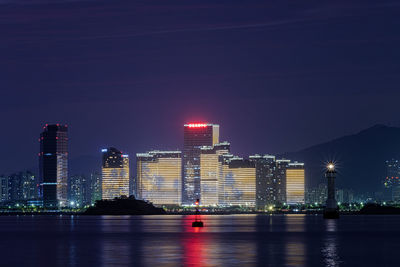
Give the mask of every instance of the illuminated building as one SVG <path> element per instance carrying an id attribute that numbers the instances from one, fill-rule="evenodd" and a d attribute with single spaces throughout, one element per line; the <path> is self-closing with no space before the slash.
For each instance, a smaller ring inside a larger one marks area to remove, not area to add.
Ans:
<path id="1" fill-rule="evenodd" d="M 38 199 L 38 185 L 37 187 L 38 182 L 35 176 L 32 172 L 28 171 L 23 171 L 25 172 L 20 172 L 12 174 L 8 177 L 8 188 L 9 200 L 13 201 Z"/>
<path id="2" fill-rule="evenodd" d="M 182 162 L 181 151 L 151 151 L 147 153 L 140 153 L 136 154 L 137 166 L 137 198 L 149 201 L 157 205 L 181 205 L 182 189 L 181 180 L 182 182 Z"/>
<path id="3" fill-rule="evenodd" d="M 125 154 L 115 148 L 112 147 L 107 149 L 102 149 L 103 156 L 102 157 L 102 199 L 113 199 L 117 197 L 124 196 L 129 196 L 129 156 Z"/>
<path id="4" fill-rule="evenodd" d="M 230 151 L 230 145 L 227 141 L 222 143 L 218 143 L 213 146 L 207 146 L 201 147 L 200 164 L 201 168 L 200 172 L 201 196 L 201 205 L 205 206 L 218 205 L 218 192 L 220 176 L 219 175 L 219 157 L 224 154 L 228 154 Z"/>
<path id="5" fill-rule="evenodd" d="M 96 172 L 90 174 L 90 200 L 91 204 L 95 204 L 96 201 L 102 199 L 102 178 L 100 173 Z"/>
<path id="6" fill-rule="evenodd" d="M 2 175 L 1 177 L 0 175 L 0 202 L 5 202 L 9 200 L 8 180 L 8 176 L 6 176 Z"/>
<path id="7" fill-rule="evenodd" d="M 305 176 L 304 163 L 293 162 L 295 163 L 288 163 L 288 166 L 286 170 L 286 202 L 289 204 L 305 204 Z"/>
<path id="8" fill-rule="evenodd" d="M 327 196 L 327 188 L 326 184 L 320 184 L 316 187 L 312 188 L 308 188 L 306 191 L 306 204 L 322 204 L 326 202 Z"/>
<path id="9" fill-rule="evenodd" d="M 400 184 L 399 180 L 400 174 L 400 166 L 398 160 L 392 159 L 386 161 L 386 175 L 385 180 L 384 182 L 386 187 L 390 187 L 393 185 L 395 185 Z"/>
<path id="10" fill-rule="evenodd" d="M 253 155 L 248 158 L 255 163 L 256 171 L 256 209 L 265 209 L 272 204 L 277 204 L 277 194 L 275 174 L 275 166 L 276 168 L 275 156 L 271 155 L 263 155 L 265 156 L 257 155 Z"/>
<path id="11" fill-rule="evenodd" d="M 386 161 L 386 173 L 385 178 L 383 182 L 383 200 L 388 201 L 392 201 L 399 202 L 400 198 L 400 178 L 399 180 L 400 174 L 400 166 L 398 160 L 394 159 L 391 159 Z"/>
<path id="12" fill-rule="evenodd" d="M 227 154 L 220 156 L 220 174 L 221 180 L 219 183 L 219 205 L 226 206 L 241 206 L 254 207 L 256 199 L 256 170 L 254 162 Z"/>
<path id="13" fill-rule="evenodd" d="M 286 199 L 287 194 L 286 193 L 286 171 L 289 165 L 290 161 L 291 160 L 285 159 L 277 159 L 276 162 L 275 175 L 274 173 L 276 196 L 277 204 L 283 204 L 287 202 Z"/>
<path id="14" fill-rule="evenodd" d="M 201 199 L 200 176 L 200 156 L 201 152 L 200 148 L 204 146 L 213 146 L 219 142 L 219 125 L 204 123 L 191 123 L 184 125 L 184 138 L 183 161 L 183 167 L 182 184 L 183 188 L 182 193 L 182 200 L 183 204 L 193 204 L 197 199 Z"/>
<path id="15" fill-rule="evenodd" d="M 68 145 L 67 126 L 58 124 L 52 125 L 47 125 L 43 127 L 43 131 L 40 136 L 39 171 L 39 176 L 42 187 L 43 203 L 44 207 L 49 208 L 55 208 L 65 206 L 67 205 L 68 189 Z"/>
<path id="16" fill-rule="evenodd" d="M 69 194 L 70 194 L 69 201 L 69 206 L 74 207 L 83 207 L 83 206 L 91 204 L 90 189 L 90 182 L 85 175 L 75 175 L 70 177 L 70 187 Z"/>

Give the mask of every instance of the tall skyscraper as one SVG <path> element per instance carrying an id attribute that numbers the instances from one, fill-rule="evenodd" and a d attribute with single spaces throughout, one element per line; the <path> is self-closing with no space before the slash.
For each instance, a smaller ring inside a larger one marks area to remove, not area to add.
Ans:
<path id="1" fill-rule="evenodd" d="M 68 189 L 68 144 L 67 125 L 62 125 L 58 124 L 50 125 L 46 124 L 43 128 L 43 132 L 40 134 L 39 173 L 39 177 L 41 182 L 43 198 L 43 205 L 47 208 L 55 208 L 65 206 L 67 205 Z"/>
<path id="2" fill-rule="evenodd" d="M 107 149 L 102 149 L 102 199 L 113 199 L 117 197 L 124 196 L 129 196 L 129 156 L 116 149 L 116 148 L 111 147 Z"/>
<path id="3" fill-rule="evenodd" d="M 96 201 L 102 199 L 102 178 L 100 173 L 96 172 L 90 174 L 90 194 L 91 204 L 95 204 Z"/>
<path id="4" fill-rule="evenodd" d="M 182 179 L 182 162 L 181 151 L 151 151 L 147 153 L 139 153 L 136 155 L 137 163 L 137 198 L 149 201 L 157 205 L 181 205 L 182 191 L 182 187 L 181 183 Z"/>
<path id="5" fill-rule="evenodd" d="M 201 167 L 200 173 L 201 195 L 201 205 L 207 206 L 218 205 L 218 193 L 219 183 L 221 179 L 219 168 L 219 156 L 230 153 L 230 145 L 227 141 L 222 143 L 218 143 L 213 146 L 207 146 L 201 147 L 200 165 Z"/>
<path id="6" fill-rule="evenodd" d="M 213 146 L 219 142 L 219 125 L 204 123 L 192 123 L 184 125 L 184 138 L 183 161 L 183 174 L 182 176 L 183 180 L 182 184 L 183 188 L 183 199 L 182 197 L 183 204 L 193 204 L 197 199 L 201 199 L 200 176 L 200 163 L 201 147 L 206 146 Z"/>
<path id="7" fill-rule="evenodd" d="M 219 205 L 228 206 L 238 206 L 255 207 L 256 195 L 256 170 L 254 162 L 227 154 L 225 154 L 220 157 L 221 163 L 221 180 L 219 184 Z"/>
<path id="8" fill-rule="evenodd" d="M 83 207 L 90 204 L 91 203 L 90 194 L 90 182 L 85 175 L 74 175 L 70 177 L 69 190 L 69 201 L 70 201 L 69 205 L 72 207 Z"/>
<path id="9" fill-rule="evenodd" d="M 288 166 L 286 170 L 286 202 L 289 204 L 305 204 L 305 176 L 304 163 L 293 162 L 295 163 L 288 163 Z"/>
<path id="10" fill-rule="evenodd" d="M 253 155 L 248 158 L 255 163 L 256 171 L 256 209 L 265 209 L 269 206 L 277 203 L 278 195 L 277 197 L 277 192 L 275 174 L 276 163 L 275 160 L 275 156 L 271 155 L 263 155 L 265 156 L 257 155 Z"/>
<path id="11" fill-rule="evenodd" d="M 287 202 L 286 199 L 287 194 L 286 191 L 286 171 L 290 162 L 290 160 L 286 159 L 277 159 L 276 161 L 276 165 L 274 177 L 275 181 L 275 187 L 277 199 L 277 204 L 282 204 Z"/>

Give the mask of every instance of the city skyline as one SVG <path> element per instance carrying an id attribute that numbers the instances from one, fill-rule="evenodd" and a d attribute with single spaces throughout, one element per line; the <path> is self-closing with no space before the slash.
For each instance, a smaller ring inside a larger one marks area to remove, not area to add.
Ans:
<path id="1" fill-rule="evenodd" d="M 399 266 L 398 248 L 400 236 L 400 110 L 400 0 L 295 1 L 279 0 L 0 0 L 0 184 L 0 209 L 1 261 L 4 266 L 278 266 Z"/>

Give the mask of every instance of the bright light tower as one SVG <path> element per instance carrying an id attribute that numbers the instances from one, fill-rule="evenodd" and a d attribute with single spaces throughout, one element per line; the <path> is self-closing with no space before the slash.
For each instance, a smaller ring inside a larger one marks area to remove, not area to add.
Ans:
<path id="1" fill-rule="evenodd" d="M 335 181 L 336 173 L 335 166 L 333 162 L 329 162 L 326 167 L 325 177 L 327 178 L 328 182 L 328 197 L 326 203 L 326 207 L 325 207 L 323 215 L 325 219 L 338 219 L 339 217 L 339 209 L 337 205 L 337 203 L 335 199 Z"/>

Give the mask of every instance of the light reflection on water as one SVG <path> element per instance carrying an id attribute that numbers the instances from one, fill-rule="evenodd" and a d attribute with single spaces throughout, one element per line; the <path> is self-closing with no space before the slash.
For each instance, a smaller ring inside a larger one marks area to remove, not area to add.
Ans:
<path id="1" fill-rule="evenodd" d="M 301 235 L 305 230 L 305 218 L 306 218 L 304 214 L 294 214 L 292 215 L 284 216 L 285 220 L 286 231 L 291 232 L 300 233 L 300 235 L 290 235 L 286 238 L 285 247 L 286 256 L 285 254 L 286 266 L 305 266 L 305 254 L 306 254 L 304 241 Z"/>
<path id="2" fill-rule="evenodd" d="M 324 259 L 325 266 L 331 267 L 335 267 L 340 265 L 340 258 L 338 254 L 337 245 L 337 238 L 335 234 L 337 230 L 337 225 L 338 221 L 333 219 L 331 220 L 325 220 L 326 232 L 326 237 L 324 241 L 324 244 L 321 251 Z"/>
<path id="3" fill-rule="evenodd" d="M 321 216 L 299 215 L 234 215 L 230 216 L 202 215 L 205 228 L 195 228 L 191 227 L 194 216 L 73 216 L 46 216 L 24 217 L 6 216 L 0 217 L 0 254 L 3 266 L 36 266 L 45 264 L 47 266 L 152 266 L 315 266 L 374 266 L 378 265 L 397 266 L 400 232 L 400 217 L 346 216 L 338 220 L 323 220 Z"/>

